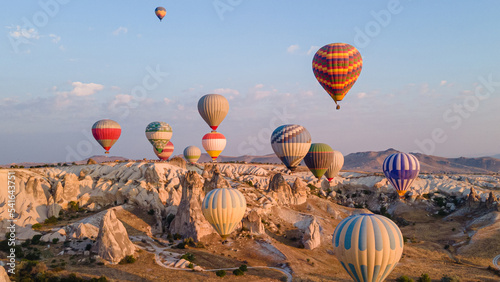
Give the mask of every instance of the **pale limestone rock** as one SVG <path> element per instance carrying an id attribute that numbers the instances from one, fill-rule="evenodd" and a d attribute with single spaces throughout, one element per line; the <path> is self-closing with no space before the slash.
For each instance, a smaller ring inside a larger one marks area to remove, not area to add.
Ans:
<path id="1" fill-rule="evenodd" d="M 290 204 L 295 205 L 299 205 L 305 203 L 307 199 L 307 188 L 305 183 L 298 177 L 297 177 L 294 182 L 293 186 L 292 187 L 292 192 L 293 196 L 291 200 Z"/>
<path id="2" fill-rule="evenodd" d="M 209 174 L 211 175 L 211 176 L 210 180 L 206 179 L 204 183 L 203 189 L 205 194 L 207 194 L 212 190 L 219 188 L 230 188 L 231 186 L 229 183 L 223 176 L 220 172 L 218 167 L 217 164 L 214 164 Z"/>
<path id="3" fill-rule="evenodd" d="M 121 222 L 116 217 L 114 210 L 110 210 L 106 211 L 102 219 L 97 240 L 98 255 L 105 260 L 116 263 L 128 255 L 133 255 L 135 251 L 135 247 L 128 237 L 127 231 Z"/>
<path id="4" fill-rule="evenodd" d="M 306 228 L 302 241 L 305 249 L 307 249 L 311 250 L 319 246 L 321 242 L 320 228 L 319 224 L 315 218 L 313 217 L 308 227 Z"/>
<path id="5" fill-rule="evenodd" d="M 290 199 L 292 196 L 292 191 L 290 186 L 283 177 L 281 173 L 274 174 L 271 178 L 267 191 L 271 194 L 272 198 L 276 200 L 278 204 L 285 205 L 289 204 L 290 203 Z"/>
<path id="6" fill-rule="evenodd" d="M 97 237 L 99 233 L 99 228 L 94 225 L 90 223 L 79 223 L 79 224 L 72 228 L 72 230 L 68 233 L 70 238 L 74 238 L 81 239 L 86 237 L 89 238 L 97 238 Z"/>
<path id="7" fill-rule="evenodd" d="M 194 241 L 199 241 L 204 236 L 214 233 L 214 229 L 212 227 L 204 217 L 201 208 L 201 204 L 204 194 L 202 189 L 203 185 L 201 178 L 195 171 L 189 171 L 181 179 L 182 193 L 182 197 L 175 217 L 171 223 L 169 229 L 172 234 L 178 233 L 184 237 L 192 237 Z"/>
<path id="8" fill-rule="evenodd" d="M 66 231 L 62 228 L 57 231 L 53 233 L 49 233 L 42 236 L 40 240 L 46 242 L 52 242 L 54 238 L 55 239 L 58 239 L 59 242 L 62 242 L 66 240 Z"/>
<path id="9" fill-rule="evenodd" d="M 3 266 L 0 266 L 0 281 L 11 281 L 7 273 L 7 272 Z"/>
<path id="10" fill-rule="evenodd" d="M 186 169 L 186 161 L 181 157 L 177 156 L 172 158 L 167 162 L 172 165 L 177 166 L 183 169 Z"/>
<path id="11" fill-rule="evenodd" d="M 263 223 L 261 222 L 261 218 L 257 210 L 253 209 L 248 213 L 247 217 L 244 218 L 242 222 L 243 226 L 244 227 L 249 230 L 250 233 L 256 235 L 260 235 L 265 234 L 265 229 Z"/>

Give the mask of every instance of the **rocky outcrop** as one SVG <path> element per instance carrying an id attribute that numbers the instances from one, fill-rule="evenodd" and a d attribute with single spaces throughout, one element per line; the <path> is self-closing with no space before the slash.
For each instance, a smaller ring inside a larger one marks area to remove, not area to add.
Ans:
<path id="1" fill-rule="evenodd" d="M 195 241 L 199 241 L 204 236 L 214 233 L 214 229 L 212 227 L 204 217 L 201 208 L 201 203 L 204 196 L 203 189 L 203 184 L 199 175 L 195 171 L 190 171 L 181 177 L 182 197 L 174 219 L 173 220 L 170 225 L 169 230 L 171 234 L 177 233 L 186 238 L 191 236 Z"/>
<path id="2" fill-rule="evenodd" d="M 42 241 L 47 242 L 51 242 L 55 239 L 59 240 L 58 241 L 58 242 L 62 242 L 66 240 L 66 231 L 62 228 L 57 231 L 53 233 L 50 233 L 46 234 L 39 239 Z"/>
<path id="3" fill-rule="evenodd" d="M 97 164 L 97 162 L 91 158 L 89 158 L 87 162 L 87 165 L 90 165 Z"/>
<path id="4" fill-rule="evenodd" d="M 247 217 L 244 218 L 242 222 L 243 228 L 247 229 L 251 234 L 256 235 L 260 235 L 265 234 L 265 230 L 264 225 L 261 220 L 261 218 L 257 211 L 254 209 L 255 210 L 251 210 L 248 214 Z"/>
<path id="5" fill-rule="evenodd" d="M 97 251 L 99 256 L 103 259 L 116 263 L 123 259 L 126 255 L 133 255 L 135 251 L 135 247 L 128 237 L 127 231 L 121 222 L 117 218 L 114 210 L 111 209 L 106 211 L 103 217 L 99 230 L 99 234 L 97 238 Z"/>
<path id="6" fill-rule="evenodd" d="M 466 206 L 473 209 L 476 208 L 478 208 L 480 205 L 481 200 L 479 196 L 477 194 L 474 188 L 472 187 L 469 194 L 466 199 Z"/>
<path id="7" fill-rule="evenodd" d="M 214 164 L 211 169 L 208 175 L 211 175 L 210 180 L 206 179 L 204 183 L 203 190 L 206 195 L 209 192 L 214 189 L 221 188 L 231 188 L 231 187 L 230 183 L 226 180 L 220 172 L 218 167 L 217 164 Z"/>
<path id="8" fill-rule="evenodd" d="M 486 207 L 489 209 L 494 209 L 498 207 L 498 205 L 499 199 L 496 198 L 492 191 L 490 191 L 488 199 L 486 201 Z"/>
<path id="9" fill-rule="evenodd" d="M 10 279 L 7 273 L 7 272 L 3 266 L 0 266 L 0 281 L 10 281 Z"/>
<path id="10" fill-rule="evenodd" d="M 290 200 L 290 204 L 295 205 L 299 205 L 305 203 L 307 199 L 307 188 L 305 183 L 298 177 L 297 177 L 294 182 L 293 186 L 292 187 L 292 192 L 293 196 Z"/>
<path id="11" fill-rule="evenodd" d="M 183 169 L 186 169 L 186 162 L 182 157 L 178 156 L 171 158 L 168 162 L 168 163 L 179 167 Z"/>
<path id="12" fill-rule="evenodd" d="M 76 225 L 73 225 L 67 228 L 71 230 L 68 233 L 70 238 L 82 239 L 83 238 L 94 238 L 98 237 L 99 233 L 99 228 L 94 225 L 90 223 L 79 223 L 75 226 Z"/>
<path id="13" fill-rule="evenodd" d="M 319 224 L 315 218 L 313 217 L 309 225 L 309 226 L 306 227 L 304 235 L 302 241 L 303 244 L 305 249 L 311 250 L 319 246 L 321 242 L 320 228 Z"/>
<path id="14" fill-rule="evenodd" d="M 290 186 L 281 173 L 277 173 L 272 176 L 268 187 L 267 191 L 271 196 L 278 204 L 285 205 L 291 204 L 292 205 L 298 205 L 306 202 L 307 198 L 307 188 L 305 184 L 302 180 L 297 177 L 294 183 L 292 188 Z"/>

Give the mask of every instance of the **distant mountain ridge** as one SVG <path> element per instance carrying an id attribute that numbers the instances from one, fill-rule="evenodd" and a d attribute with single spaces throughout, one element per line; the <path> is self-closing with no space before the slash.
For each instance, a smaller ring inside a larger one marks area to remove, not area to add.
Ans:
<path id="1" fill-rule="evenodd" d="M 500 173 L 500 154 L 492 157 L 467 158 L 463 157 L 455 158 L 447 158 L 417 153 L 413 153 L 421 163 L 421 172 L 428 173 Z M 382 172 L 382 165 L 385 158 L 389 155 L 400 151 L 391 148 L 384 151 L 372 151 L 352 153 L 345 156 L 343 170 L 371 172 Z M 262 163 L 281 164 L 280 160 L 274 153 L 261 156 L 252 156 L 248 155 L 240 156 L 225 156 L 221 155 L 217 160 L 219 162 L 233 162 Z M 113 161 L 125 161 L 129 159 L 115 156 L 94 156 L 89 157 L 99 163 Z M 209 154 L 203 153 L 198 162 L 212 162 Z M 29 167 L 39 165 L 43 165 L 46 163 L 33 163 L 25 162 L 14 165 Z M 78 164 L 86 164 L 88 159 L 76 162 Z M 1 167 L 8 167 L 13 164 L 0 166 Z"/>

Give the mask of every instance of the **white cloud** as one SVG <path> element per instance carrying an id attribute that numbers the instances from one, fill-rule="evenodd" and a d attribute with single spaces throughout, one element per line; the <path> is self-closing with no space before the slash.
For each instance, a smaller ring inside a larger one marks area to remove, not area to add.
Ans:
<path id="1" fill-rule="evenodd" d="M 313 45 L 313 47 L 312 45 L 308 51 L 307 50 L 307 55 L 310 55 L 316 52 L 320 47 L 321 46 L 317 46 Z"/>
<path id="2" fill-rule="evenodd" d="M 262 84 L 258 84 L 254 86 L 254 88 L 259 89 L 263 88 L 265 86 Z"/>
<path id="3" fill-rule="evenodd" d="M 214 93 L 222 95 L 228 94 L 233 95 L 238 95 L 240 94 L 238 90 L 227 88 L 219 88 L 214 90 L 213 89 L 213 94 Z"/>
<path id="4" fill-rule="evenodd" d="M 33 29 L 26 29 L 22 28 L 18 25 L 19 26 L 16 26 L 14 31 L 10 31 L 9 34 L 12 37 L 16 39 L 22 38 L 27 39 L 38 39 L 41 37 L 40 36 L 36 30 L 32 28 Z M 6 28 L 12 29 L 15 27 L 8 27 Z"/>
<path id="5" fill-rule="evenodd" d="M 118 86 L 111 86 L 111 88 L 110 86 L 111 90 L 115 91 L 119 91 L 122 89 Z"/>
<path id="6" fill-rule="evenodd" d="M 287 52 L 291 54 L 295 53 L 296 52 L 300 49 L 299 45 L 295 44 L 296 45 L 292 45 L 287 48 Z"/>
<path id="7" fill-rule="evenodd" d="M 72 82 L 73 89 L 70 91 L 59 91 L 54 94 L 58 95 L 58 96 L 66 98 L 70 96 L 78 96 L 76 97 L 90 96 L 103 89 L 104 89 L 104 86 L 100 84 L 92 83 Z M 58 87 L 53 87 L 53 90 L 56 91 Z"/>
<path id="8" fill-rule="evenodd" d="M 128 29 L 125 27 L 120 26 L 119 28 L 114 31 L 113 30 L 113 35 L 118 36 L 116 35 L 125 34 L 128 32 Z"/>
<path id="9" fill-rule="evenodd" d="M 361 92 L 357 94 L 357 97 L 360 99 L 362 99 L 366 97 L 368 95 L 364 92 Z"/>
<path id="10" fill-rule="evenodd" d="M 440 86 L 444 86 L 447 82 L 446 80 L 442 80 L 440 83 Z"/>
<path id="11" fill-rule="evenodd" d="M 167 105 L 173 102 L 172 100 L 168 98 L 164 98 L 165 105 L 166 103 Z"/>
<path id="12" fill-rule="evenodd" d="M 61 37 L 54 34 L 49 34 L 50 39 L 51 37 L 52 42 L 57 44 L 61 39 Z"/>

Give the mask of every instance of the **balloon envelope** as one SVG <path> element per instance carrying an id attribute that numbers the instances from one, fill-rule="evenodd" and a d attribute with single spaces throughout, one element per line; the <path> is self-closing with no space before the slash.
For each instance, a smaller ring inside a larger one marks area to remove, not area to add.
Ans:
<path id="1" fill-rule="evenodd" d="M 163 7 L 158 7 L 155 9 L 155 13 L 157 17 L 158 17 L 160 21 L 163 19 L 166 14 L 166 9 Z"/>
<path id="2" fill-rule="evenodd" d="M 401 153 L 390 154 L 384 161 L 383 166 L 383 171 L 386 177 L 393 186 L 397 191 L 401 198 L 411 186 L 412 182 L 417 178 L 420 170 L 420 166 L 419 162 L 417 158 L 411 154 Z"/>
<path id="3" fill-rule="evenodd" d="M 201 151 L 198 147 L 194 146 L 189 146 L 185 148 L 183 154 L 185 159 L 192 164 L 196 163 L 200 157 L 201 155 Z"/>
<path id="4" fill-rule="evenodd" d="M 116 122 L 112 120 L 108 119 L 104 119 L 96 122 L 92 127 L 92 133 L 97 142 L 105 149 L 105 153 L 108 154 L 110 149 L 116 142 L 119 138 L 121 134 L 121 129 L 120 125 Z"/>
<path id="5" fill-rule="evenodd" d="M 344 158 L 341 152 L 334 150 L 333 153 L 333 160 L 329 167 L 325 173 L 325 175 L 328 180 L 329 181 L 333 180 L 334 177 L 338 175 L 339 172 L 343 166 L 344 162 Z"/>
<path id="6" fill-rule="evenodd" d="M 202 145 L 206 151 L 211 157 L 213 161 L 215 161 L 224 149 L 226 145 L 226 139 L 224 135 L 218 132 L 211 132 L 203 136 L 202 141 Z"/>
<path id="7" fill-rule="evenodd" d="M 163 149 L 161 153 L 159 153 L 155 148 L 154 151 L 157 157 L 161 160 L 168 160 L 168 159 L 172 154 L 174 150 L 174 146 L 172 142 L 170 140 L 165 147 Z"/>
<path id="8" fill-rule="evenodd" d="M 329 167 L 333 160 L 333 149 L 329 145 L 322 143 L 312 143 L 308 152 L 304 158 L 304 162 L 313 174 L 315 176 L 319 179 L 324 175 L 326 171 Z"/>
<path id="9" fill-rule="evenodd" d="M 311 145 L 311 137 L 307 129 L 299 125 L 291 124 L 280 126 L 273 131 L 271 138 L 271 146 L 275 153 L 281 160 L 286 167 L 292 171 L 295 170 L 307 153 Z"/>
<path id="10" fill-rule="evenodd" d="M 314 74 L 317 80 L 336 103 L 342 100 L 354 84 L 359 76 L 362 68 L 362 58 L 358 50 L 354 47 L 348 44 L 342 43 L 333 43 L 324 46 L 317 51 L 313 59 L 312 66 Z"/>
<path id="11" fill-rule="evenodd" d="M 223 121 L 227 114 L 229 109 L 229 104 L 227 100 L 224 96 L 217 94 L 207 94 L 200 98 L 198 102 L 198 110 L 201 116 L 212 129 L 212 130 L 216 130 L 222 121 Z"/>
<path id="12" fill-rule="evenodd" d="M 147 138 L 156 150 L 161 153 L 163 149 L 168 143 L 172 136 L 172 129 L 168 123 L 163 122 L 159 122 L 151 122 L 146 128 L 145 133 Z"/>
<path id="13" fill-rule="evenodd" d="M 230 188 L 219 188 L 210 191 L 205 197 L 202 203 L 202 211 L 205 218 L 223 238 L 227 237 L 236 227 L 242 219 L 245 213 L 246 207 L 246 200 L 242 193 L 236 189 Z"/>
<path id="14" fill-rule="evenodd" d="M 334 232 L 332 241 L 334 249 L 334 253 L 344 268 L 354 281 L 373 282 L 383 281 L 392 271 L 400 259 L 403 251 L 403 237 L 400 230 L 395 223 L 386 217 L 381 215 L 369 214 L 360 214 L 347 217 L 339 223 Z"/>

